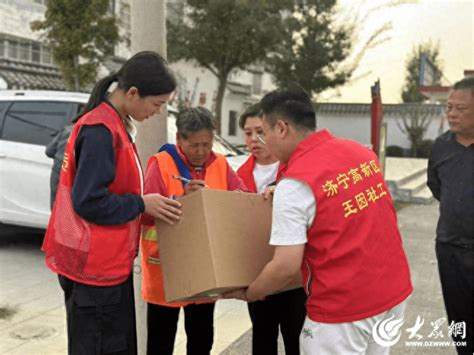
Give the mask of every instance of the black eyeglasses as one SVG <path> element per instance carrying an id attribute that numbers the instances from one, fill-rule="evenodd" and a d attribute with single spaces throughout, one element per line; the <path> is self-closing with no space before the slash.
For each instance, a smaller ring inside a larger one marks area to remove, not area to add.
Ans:
<path id="1" fill-rule="evenodd" d="M 263 137 L 264 137 L 264 134 L 258 134 L 256 137 L 258 141 L 259 141 L 263 144 L 266 144 L 266 142 Z M 286 125 L 287 125 L 290 123 L 287 121 L 281 121 Z M 272 128 L 277 124 L 275 123 L 276 124 L 272 126 Z"/>

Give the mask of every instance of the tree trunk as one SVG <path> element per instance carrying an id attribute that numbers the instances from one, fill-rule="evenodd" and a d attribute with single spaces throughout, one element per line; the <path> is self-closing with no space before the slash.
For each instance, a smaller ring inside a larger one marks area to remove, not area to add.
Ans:
<path id="1" fill-rule="evenodd" d="M 73 57 L 74 69 L 74 90 L 77 91 L 75 92 L 80 91 L 80 76 L 79 63 L 79 59 L 77 55 Z"/>
<path id="2" fill-rule="evenodd" d="M 218 88 L 216 98 L 216 109 L 215 120 L 217 133 L 220 135 L 222 130 L 221 123 L 222 125 L 222 108 L 225 91 L 227 82 L 227 80 L 228 74 L 218 77 L 219 82 L 218 84 Z"/>

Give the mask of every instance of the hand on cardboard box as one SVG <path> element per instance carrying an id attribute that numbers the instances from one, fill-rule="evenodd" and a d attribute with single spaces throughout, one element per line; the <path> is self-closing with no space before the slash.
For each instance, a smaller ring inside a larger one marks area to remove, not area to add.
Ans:
<path id="1" fill-rule="evenodd" d="M 181 208 L 181 203 L 175 200 L 168 198 L 156 193 L 151 194 L 143 195 L 143 199 L 145 206 L 145 213 L 154 217 L 162 220 L 172 225 L 174 222 L 179 221 L 180 217 L 182 213 Z"/>
<path id="2" fill-rule="evenodd" d="M 247 301 L 247 299 L 245 295 L 246 289 L 247 288 L 241 288 L 243 289 L 239 289 L 223 293 L 221 296 L 221 298 L 226 299 L 239 299 L 245 301 Z"/>
<path id="3" fill-rule="evenodd" d="M 239 289 L 232 291 L 226 292 L 221 295 L 221 298 L 226 299 L 237 299 L 242 300 L 246 302 L 252 302 L 265 299 L 265 297 L 264 297 L 260 299 L 249 299 L 247 295 L 247 292 L 248 288 L 241 288 L 243 289 Z"/>
<path id="4" fill-rule="evenodd" d="M 261 193 L 263 196 L 265 200 L 273 196 L 275 189 L 276 186 L 274 185 L 270 186 L 267 186 L 263 192 Z"/>
<path id="5" fill-rule="evenodd" d="M 189 180 L 191 181 L 187 182 L 184 188 L 185 190 L 185 195 L 189 194 L 202 188 L 207 187 L 206 183 L 202 180 Z"/>

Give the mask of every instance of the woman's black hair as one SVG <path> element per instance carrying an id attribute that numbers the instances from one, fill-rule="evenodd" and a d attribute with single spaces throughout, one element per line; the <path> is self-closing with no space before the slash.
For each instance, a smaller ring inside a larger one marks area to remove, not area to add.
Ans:
<path id="1" fill-rule="evenodd" d="M 168 67 L 167 63 L 158 53 L 150 51 L 143 51 L 136 54 L 126 61 L 119 71 L 111 74 L 98 81 L 93 89 L 88 102 L 82 109 L 73 121 L 74 123 L 82 116 L 97 107 L 104 99 L 108 89 L 113 82 L 117 81 L 117 88 L 127 91 L 132 87 L 137 87 L 140 97 L 163 95 L 173 92 L 177 86 L 175 77 Z"/>
<path id="2" fill-rule="evenodd" d="M 241 129 L 244 129 L 245 124 L 248 118 L 251 117 L 261 117 L 261 108 L 259 103 L 255 103 L 247 108 L 242 114 L 240 117 L 239 121 L 239 125 Z"/>

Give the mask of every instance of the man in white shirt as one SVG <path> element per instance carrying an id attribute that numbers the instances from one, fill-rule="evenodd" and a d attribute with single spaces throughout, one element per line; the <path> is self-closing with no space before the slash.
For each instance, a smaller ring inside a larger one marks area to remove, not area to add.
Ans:
<path id="1" fill-rule="evenodd" d="M 274 191 L 272 228 L 270 243 L 276 246 L 273 258 L 248 288 L 229 293 L 224 297 L 233 297 L 248 301 L 254 301 L 285 288 L 301 269 L 307 294 L 307 316 L 300 338 L 300 349 L 303 354 L 388 354 L 389 347 L 375 342 L 371 332 L 379 323 L 392 317 L 396 319 L 398 328 L 402 318 L 406 299 L 412 291 L 408 265 L 402 246 L 392 201 L 382 176 L 380 166 L 374 153 L 356 142 L 335 137 L 326 130 L 315 132 L 316 119 L 310 98 L 304 90 L 297 88 L 286 90 L 276 90 L 266 95 L 260 103 L 263 111 L 263 133 L 260 138 L 281 162 L 288 165 Z"/>

